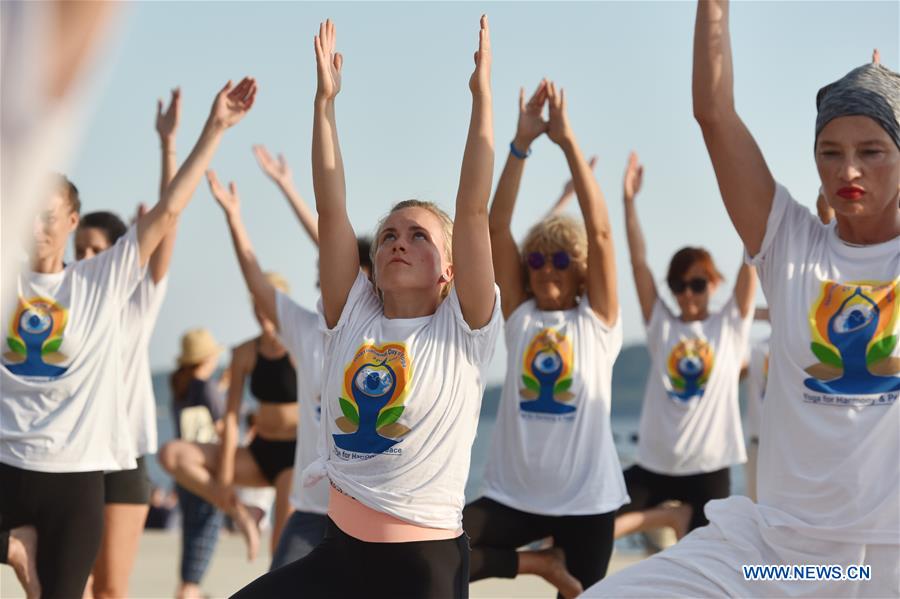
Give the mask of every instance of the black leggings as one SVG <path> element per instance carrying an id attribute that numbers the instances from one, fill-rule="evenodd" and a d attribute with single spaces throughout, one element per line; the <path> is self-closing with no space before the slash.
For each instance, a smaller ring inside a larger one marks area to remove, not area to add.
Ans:
<path id="1" fill-rule="evenodd" d="M 624 471 L 625 482 L 631 502 L 618 510 L 620 514 L 653 508 L 666 501 L 677 500 L 690 505 L 693 510 L 689 530 L 708 524 L 704 511 L 704 506 L 709 500 L 727 498 L 730 494 L 730 472 L 729 468 L 699 474 L 678 476 L 659 474 L 635 465 Z"/>
<path id="2" fill-rule="evenodd" d="M 100 546 L 103 527 L 104 499 L 103 472 L 55 473 L 34 472 L 0 464 L 0 526 L 5 533 L 18 526 L 33 525 L 36 529 L 38 540 L 37 569 L 44 599 L 81 597 Z"/>
<path id="3" fill-rule="evenodd" d="M 137 458 L 137 467 L 133 469 L 108 472 L 104 474 L 104 495 L 106 504 L 116 504 L 149 505 L 151 486 L 146 464 L 146 455 Z"/>
<path id="4" fill-rule="evenodd" d="M 600 580 L 605 576 L 613 548 L 614 524 L 615 512 L 591 515 L 553 516 L 540 515 L 517 510 L 488 498 L 482 498 L 464 507 L 463 525 L 471 541 L 472 547 L 470 581 L 491 577 L 514 578 L 518 572 L 518 553 L 516 549 L 530 542 L 552 536 L 555 546 L 564 550 L 567 569 L 586 588 Z"/>
<path id="5" fill-rule="evenodd" d="M 361 541 L 343 532 L 328 517 L 324 539 L 314 550 L 305 557 L 265 574 L 235 594 L 234 599 L 256 599 L 311 597 L 348 598 L 357 599 L 361 597 L 463 599 L 468 597 L 468 581 L 469 549 L 465 533 L 454 539 L 395 543 L 375 543 Z"/>
<path id="6" fill-rule="evenodd" d="M 248 449 L 259 469 L 270 484 L 274 485 L 278 476 L 285 470 L 293 468 L 294 464 L 296 448 L 296 440 L 281 441 L 264 439 L 257 434 L 249 445 Z"/>

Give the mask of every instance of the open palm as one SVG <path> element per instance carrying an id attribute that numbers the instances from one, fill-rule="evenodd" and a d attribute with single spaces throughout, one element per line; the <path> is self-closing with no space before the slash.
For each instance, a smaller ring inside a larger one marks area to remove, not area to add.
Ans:
<path id="1" fill-rule="evenodd" d="M 181 93 L 180 88 L 174 88 L 171 93 L 171 98 L 168 108 L 163 110 L 164 104 L 162 99 L 158 99 L 156 122 L 156 130 L 161 138 L 168 138 L 174 136 L 180 120 L 181 102 Z"/>
<path id="2" fill-rule="evenodd" d="M 547 86 L 547 90 L 549 110 L 549 122 L 547 134 L 554 143 L 559 144 L 571 137 L 572 134 L 567 115 L 565 93 L 562 88 L 557 89 L 553 82 L 549 82 Z"/>
<path id="3" fill-rule="evenodd" d="M 474 56 L 475 64 L 475 69 L 470 79 L 470 89 L 473 94 L 479 94 L 483 95 L 490 94 L 491 87 L 490 82 L 491 62 L 492 60 L 488 20 L 486 15 L 482 15 L 480 22 L 479 43 L 479 47 Z"/>
<path id="4" fill-rule="evenodd" d="M 631 151 L 628 161 L 624 177 L 623 187 L 624 195 L 627 200 L 632 200 L 639 192 L 642 186 L 643 166 L 639 163 L 637 154 Z"/>
<path id="5" fill-rule="evenodd" d="M 216 96 L 210 116 L 213 121 L 223 127 L 228 128 L 238 123 L 247 113 L 254 103 L 257 90 L 257 84 L 253 78 L 245 77 L 235 87 L 230 80 Z"/>
<path id="6" fill-rule="evenodd" d="M 547 99 L 547 80 L 542 80 L 530 99 L 526 103 L 524 88 L 520 88 L 519 105 L 519 115 L 516 135 L 529 143 L 547 131 L 549 124 L 542 116 Z"/>
<path id="7" fill-rule="evenodd" d="M 274 159 L 263 145 L 254 145 L 253 150 L 254 154 L 260 167 L 271 179 L 277 183 L 285 183 L 291 181 L 292 177 L 292 173 L 283 155 L 279 154 L 278 159 Z"/>
<path id="8" fill-rule="evenodd" d="M 230 181 L 228 189 L 222 186 L 213 170 L 208 170 L 206 174 L 210 190 L 214 198 L 217 202 L 228 215 L 239 212 L 240 202 L 235 183 Z"/>
<path id="9" fill-rule="evenodd" d="M 341 73 L 343 58 L 341 54 L 335 52 L 336 42 L 336 33 L 333 21 L 329 19 L 320 24 L 319 34 L 315 36 L 314 41 L 317 63 L 317 97 L 329 100 L 334 99 L 341 89 Z"/>

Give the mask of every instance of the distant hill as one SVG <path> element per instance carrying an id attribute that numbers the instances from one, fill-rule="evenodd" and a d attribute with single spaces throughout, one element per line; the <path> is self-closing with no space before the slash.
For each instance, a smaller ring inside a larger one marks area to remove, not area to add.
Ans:
<path id="1" fill-rule="evenodd" d="M 635 417 L 639 415 L 649 363 L 649 355 L 644 345 L 630 345 L 622 349 L 613 369 L 613 388 L 612 417 Z M 486 389 L 481 412 L 482 416 L 492 417 L 496 415 L 500 399 L 501 385 L 492 385 Z M 168 372 L 158 372 L 153 374 L 153 382 L 159 407 L 168 406 Z M 167 419 L 168 413 L 160 414 L 162 419 Z"/>

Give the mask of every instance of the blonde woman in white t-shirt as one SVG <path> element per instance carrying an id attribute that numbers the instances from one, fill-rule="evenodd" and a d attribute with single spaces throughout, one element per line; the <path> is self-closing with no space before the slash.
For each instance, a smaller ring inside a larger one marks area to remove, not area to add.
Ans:
<path id="1" fill-rule="evenodd" d="M 507 374 L 484 480 L 483 497 L 466 506 L 463 523 L 472 543 L 471 581 L 492 577 L 513 578 L 520 574 L 538 574 L 555 586 L 563 597 L 573 597 L 605 575 L 612 550 L 615 511 L 628 500 L 610 428 L 611 383 L 612 367 L 622 344 L 613 241 L 606 203 L 569 123 L 564 90 L 544 79 L 528 102 L 520 89 L 518 126 L 491 206 L 490 219 L 494 268 L 501 291 L 508 357 Z M 564 152 L 585 224 L 553 213 L 532 227 L 519 250 L 510 228 L 518 189 L 532 143 L 544 133 Z M 518 547 L 552 535 L 553 547 L 537 551 L 517 551 Z M 542 117 L 546 105 L 549 119 Z"/>
<path id="2" fill-rule="evenodd" d="M 738 400 L 738 385 L 752 319 L 756 282 L 754 268 L 742 264 L 730 300 L 717 313 L 710 310 L 710 300 L 724 280 L 707 249 L 688 246 L 677 251 L 670 260 L 666 280 L 680 313 L 671 312 L 659 296 L 654 276 L 646 260 L 646 246 L 634 202 L 642 186 L 643 170 L 635 153 L 631 153 L 624 177 L 623 194 L 630 259 L 640 307 L 647 330 L 647 343 L 651 361 L 643 403 L 636 463 L 624 473 L 631 502 L 622 508 L 616 520 L 615 538 L 651 529 L 671 527 L 678 538 L 706 522 L 702 509 L 709 500 L 727 497 L 730 492 L 730 466 L 746 461 Z"/>
<path id="3" fill-rule="evenodd" d="M 694 40 L 693 103 L 725 205 L 752 262 L 757 265 L 769 306 L 772 335 L 759 459 L 757 504 L 740 495 L 707 504 L 709 523 L 669 549 L 586 591 L 587 597 L 716 596 L 897 597 L 900 593 L 900 439 L 900 348 L 896 341 L 900 326 L 900 74 L 876 63 L 860 66 L 818 92 L 813 152 L 825 199 L 835 211 L 834 224 L 825 225 L 776 182 L 760 150 L 736 110 L 729 30 L 729 2 L 722 0 L 698 2 Z M 777 565 L 782 571 L 761 579 L 743 567 Z M 811 578 L 803 576 L 803 565 L 819 566 Z M 859 11 L 859 31 L 866 31 L 866 11 Z"/>
<path id="4" fill-rule="evenodd" d="M 328 512 L 329 520 L 324 540 L 308 556 L 269 573 L 240 591 L 236 597 L 329 596 L 467 597 L 469 546 L 461 526 L 465 484 L 484 385 L 484 372 L 499 330 L 499 297 L 494 283 L 487 213 L 493 167 L 493 145 L 490 76 L 491 57 L 487 18 L 482 17 L 474 72 L 470 80 L 472 110 L 453 221 L 432 203 L 414 200 L 397 203 L 379 225 L 372 247 L 374 268 L 371 282 L 360 270 L 355 234 L 347 213 L 343 165 L 336 132 L 335 99 L 341 87 L 342 56 L 335 52 L 335 27 L 331 21 L 321 24 L 315 43 L 318 71 L 318 86 L 314 106 L 312 162 L 320 247 L 321 319 L 325 340 L 319 461 L 307 468 L 306 482 L 313 483 L 326 475 L 331 483 Z"/>
<path id="5" fill-rule="evenodd" d="M 31 270 L 21 273 L 17 280 L 18 305 L 0 318 L 10 332 L 0 371 L 0 514 L 0 542 L 10 529 L 29 524 L 35 527 L 40 548 L 37 554 L 37 572 L 44 597 L 78 597 L 82 594 L 101 542 L 104 504 L 103 472 L 136 468 L 135 447 L 131 439 L 122 391 L 121 315 L 153 253 L 175 225 L 227 129 L 239 122 L 252 106 L 256 91 L 256 82 L 248 77 L 235 86 L 229 82 L 217 95 L 198 142 L 156 205 L 111 248 L 92 258 L 69 264 L 64 263 L 65 250 L 79 222 L 80 201 L 74 184 L 61 177 L 33 227 L 35 242 L 30 258 Z"/>

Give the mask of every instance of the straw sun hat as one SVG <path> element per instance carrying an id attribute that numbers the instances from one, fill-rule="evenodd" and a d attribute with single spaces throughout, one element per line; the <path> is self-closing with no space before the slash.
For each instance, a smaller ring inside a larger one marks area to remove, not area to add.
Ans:
<path id="1" fill-rule="evenodd" d="M 181 353 L 177 359 L 178 366 L 186 366 L 195 365 L 201 363 L 211 356 L 220 354 L 223 350 L 218 344 L 210 332 L 204 328 L 196 328 L 188 331 L 181 337 Z"/>

